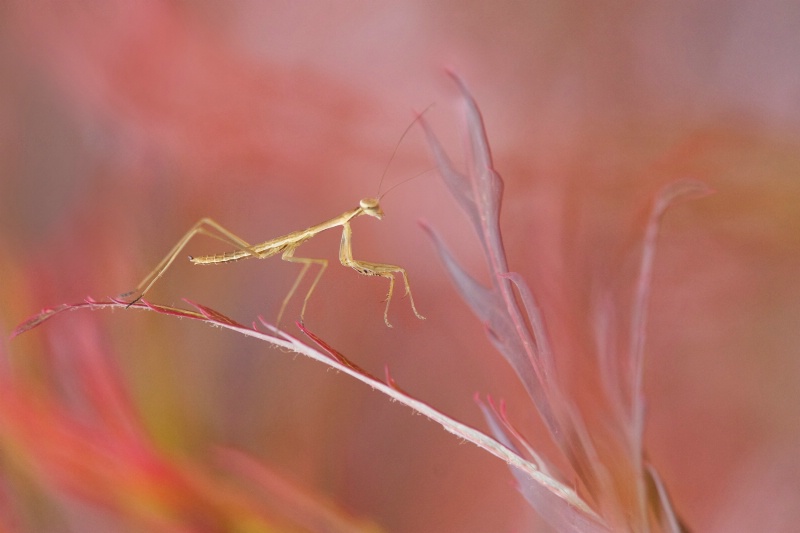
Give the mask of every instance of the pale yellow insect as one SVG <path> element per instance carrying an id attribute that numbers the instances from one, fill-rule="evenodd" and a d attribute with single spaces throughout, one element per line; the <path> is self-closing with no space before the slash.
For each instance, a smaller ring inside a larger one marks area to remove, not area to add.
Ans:
<path id="1" fill-rule="evenodd" d="M 232 245 L 238 249 L 227 253 L 188 258 L 192 263 L 202 265 L 227 263 L 250 258 L 262 259 L 281 253 L 281 260 L 304 264 L 302 269 L 282 303 L 276 324 L 279 324 L 285 308 L 311 265 L 318 264 L 320 268 L 304 299 L 300 317 L 302 323 L 308 301 L 328 265 L 328 259 L 294 257 L 295 250 L 305 242 L 322 232 L 339 226 L 343 228 L 339 256 L 340 263 L 366 276 L 381 276 L 390 280 L 384 313 L 384 319 L 387 326 L 392 327 L 388 320 L 388 312 L 393 292 L 396 272 L 402 275 L 407 295 L 414 313 L 420 319 L 425 319 L 416 309 L 411 292 L 406 269 L 396 265 L 369 262 L 355 259 L 352 254 L 350 221 L 362 215 L 369 215 L 380 220 L 384 215 L 380 205 L 380 197 L 360 199 L 359 206 L 340 215 L 301 231 L 297 231 L 254 245 L 250 244 L 212 219 L 204 218 L 197 222 L 178 242 L 167 255 L 141 282 L 134 291 L 127 293 L 122 297 L 139 294 L 132 304 L 142 298 L 171 265 L 181 251 L 195 235 L 202 234 Z M 413 121 L 403 134 L 411 128 Z"/>

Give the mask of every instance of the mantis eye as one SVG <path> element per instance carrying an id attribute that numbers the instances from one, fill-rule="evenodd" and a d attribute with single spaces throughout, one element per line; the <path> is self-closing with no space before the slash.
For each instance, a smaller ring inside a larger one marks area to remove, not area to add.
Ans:
<path id="1" fill-rule="evenodd" d="M 374 198 L 365 198 L 360 201 L 360 207 L 363 211 L 363 213 L 381 220 L 384 214 L 380 206 L 378 199 Z"/>
<path id="2" fill-rule="evenodd" d="M 360 207 L 365 210 L 376 210 L 379 206 L 379 201 L 374 198 L 365 198 L 360 200 Z"/>

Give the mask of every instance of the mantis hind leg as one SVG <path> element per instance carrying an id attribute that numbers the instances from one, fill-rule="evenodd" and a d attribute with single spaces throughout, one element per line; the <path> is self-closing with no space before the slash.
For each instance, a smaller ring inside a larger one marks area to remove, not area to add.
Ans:
<path id="1" fill-rule="evenodd" d="M 192 227 L 175 245 L 170 251 L 156 266 L 137 286 L 134 290 L 121 294 L 121 299 L 138 293 L 137 297 L 128 304 L 129 306 L 141 299 L 172 264 L 178 255 L 195 235 L 205 235 L 231 245 L 255 257 L 262 257 L 259 253 L 252 249 L 251 245 L 235 234 L 210 218 L 204 218 L 195 223 Z"/>
<path id="2" fill-rule="evenodd" d="M 321 259 L 294 257 L 294 252 L 295 248 L 289 248 L 283 254 L 281 258 L 286 261 L 290 262 L 304 264 L 300 272 L 287 295 L 284 299 L 281 306 L 276 323 L 276 327 L 279 327 L 281 319 L 286 307 L 311 265 L 316 264 L 321 266 L 304 299 L 300 315 L 300 321 L 303 322 L 304 313 L 309 299 L 311 295 L 328 265 L 327 259 Z"/>

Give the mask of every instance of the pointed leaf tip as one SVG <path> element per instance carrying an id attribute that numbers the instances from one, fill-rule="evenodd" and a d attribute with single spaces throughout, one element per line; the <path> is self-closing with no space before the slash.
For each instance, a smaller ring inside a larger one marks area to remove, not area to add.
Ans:
<path id="1" fill-rule="evenodd" d="M 390 374 L 388 363 L 384 368 L 385 372 L 385 381 L 388 386 L 397 391 L 401 393 L 406 394 L 402 387 L 401 389 L 395 380 Z"/>
<path id="2" fill-rule="evenodd" d="M 246 327 L 221 313 L 209 307 L 204 306 L 185 298 L 183 300 L 190 305 L 194 307 L 209 321 L 238 328 L 244 328 Z"/>
<path id="3" fill-rule="evenodd" d="M 37 327 L 57 314 L 69 308 L 70 306 L 63 304 L 58 306 L 50 308 L 44 308 L 38 313 L 30 317 L 21 323 L 13 330 L 9 336 L 9 340 L 10 340 L 28 331 Z"/>
<path id="4" fill-rule="evenodd" d="M 702 181 L 690 178 L 686 178 L 668 184 L 659 191 L 656 196 L 656 206 L 654 210 L 655 215 L 659 216 L 669 207 L 680 201 L 698 199 L 715 193 L 715 190 Z"/>

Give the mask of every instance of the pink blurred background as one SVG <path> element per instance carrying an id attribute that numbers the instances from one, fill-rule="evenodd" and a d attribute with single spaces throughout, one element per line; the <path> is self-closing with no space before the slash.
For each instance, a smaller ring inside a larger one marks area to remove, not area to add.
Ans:
<path id="1" fill-rule="evenodd" d="M 41 307 L 129 291 L 198 218 L 209 215 L 253 243 L 299 229 L 353 208 L 359 198 L 374 195 L 384 167 L 414 111 L 436 103 L 427 116 L 454 156 L 460 154 L 461 115 L 444 66 L 464 76 L 484 114 L 497 168 L 506 181 L 503 225 L 511 268 L 522 273 L 539 296 L 581 405 L 590 406 L 591 361 L 589 300 L 601 286 L 627 291 L 648 202 L 660 185 L 688 175 L 708 182 L 717 195 L 677 206 L 666 217 L 657 258 L 648 347 L 646 448 L 669 488 L 680 516 L 696 531 L 793 531 L 800 518 L 800 361 L 798 355 L 800 195 L 800 10 L 791 2 L 671 2 L 668 8 L 636 3 L 556 2 L 433 3 L 129 2 L 5 2 L 0 8 L 0 318 L 5 332 Z M 365 387 L 311 362 L 208 326 L 132 312 L 71 313 L 4 345 L 8 361 L 32 388 L 70 389 L 70 358 L 84 355 L 87 336 L 118 369 L 149 434 L 159 448 L 202 464 L 209 449 L 219 444 L 241 450 L 352 513 L 389 531 L 524 531 L 535 522 L 502 463 Z M 403 299 L 392 302 L 389 330 L 382 321 L 384 280 L 363 278 L 335 263 L 340 236 L 332 231 L 303 246 L 301 255 L 333 260 L 306 311 L 306 325 L 359 364 L 380 375 L 385 364 L 404 389 L 460 420 L 485 428 L 471 397 L 478 391 L 507 399 L 511 415 L 536 442 L 541 429 L 519 384 L 452 288 L 416 221 L 423 218 L 446 235 L 464 262 L 483 269 L 478 247 L 454 202 L 432 173 L 395 190 L 382 201 L 387 218 L 353 223 L 356 257 L 406 266 L 424 323 L 416 320 Z M 259 313 L 272 320 L 298 269 L 275 258 L 200 269 L 180 260 L 147 298 L 170 305 L 189 297 L 248 324 Z M 420 131 L 414 127 L 403 141 L 385 179 L 384 189 L 433 166 Z M 6 478 L 2 505 L 24 517 L 29 502 L 59 516 L 66 507 L 85 517 L 94 514 L 68 497 L 47 505 Z M 217 242 L 197 238 L 186 253 L 219 253 Z M 3 472 L 11 477 L 13 455 L 5 455 Z"/>

